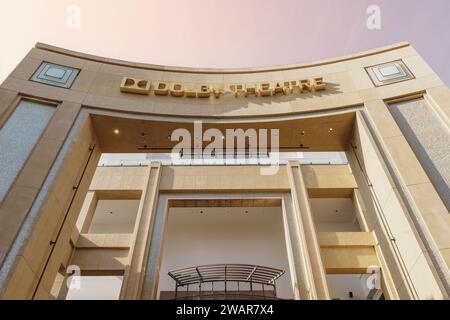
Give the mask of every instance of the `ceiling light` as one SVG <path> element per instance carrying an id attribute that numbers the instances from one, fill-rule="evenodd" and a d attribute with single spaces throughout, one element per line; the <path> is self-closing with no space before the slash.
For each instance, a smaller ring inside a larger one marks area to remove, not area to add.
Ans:
<path id="1" fill-rule="evenodd" d="M 331 134 L 333 132 L 333 128 L 330 128 L 329 131 Z"/>
<path id="2" fill-rule="evenodd" d="M 115 129 L 114 132 L 114 134 L 118 135 L 120 132 L 118 129 Z"/>

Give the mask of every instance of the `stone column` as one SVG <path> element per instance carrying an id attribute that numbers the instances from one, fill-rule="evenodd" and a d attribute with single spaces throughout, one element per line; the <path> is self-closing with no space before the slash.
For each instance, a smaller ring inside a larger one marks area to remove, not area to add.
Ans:
<path id="1" fill-rule="evenodd" d="M 82 202 L 78 208 L 79 200 L 84 198 L 85 194 L 81 195 L 85 183 L 81 185 L 78 191 L 74 188 L 78 183 L 92 145 L 96 140 L 89 118 L 86 116 L 82 118 L 78 116 L 82 105 L 69 102 L 64 102 L 58 106 L 52 118 L 17 177 L 9 195 L 2 204 L 0 211 L 0 221 L 5 219 L 7 227 L 0 242 L 1 252 L 7 252 L 14 244 L 17 248 L 13 255 L 8 256 L 9 262 L 3 264 L 0 273 L 6 276 L 0 279 L 1 294 L 6 298 L 31 299 L 36 293 L 36 286 L 44 280 L 43 274 L 48 266 L 49 255 L 56 250 L 55 242 L 69 208 L 78 215 Z M 101 151 L 97 144 L 85 175 L 85 181 L 90 181 L 89 175 L 93 175 Z M 34 190 L 25 197 L 24 190 Z M 61 265 L 56 265 L 53 277 Z M 78 194 L 77 198 L 73 199 L 74 193 Z"/>
<path id="2" fill-rule="evenodd" d="M 381 100 L 366 101 L 365 106 L 367 112 L 363 114 L 365 122 L 375 141 L 392 178 L 395 188 L 406 208 L 405 213 L 413 225 L 416 234 L 425 247 L 418 250 L 415 258 L 407 262 L 407 268 L 410 274 L 420 274 L 419 268 L 427 265 L 436 270 L 440 282 L 444 286 L 444 290 L 440 289 L 438 285 L 429 290 L 429 282 L 423 281 L 424 277 L 417 277 L 416 286 L 419 298 L 440 297 L 440 290 L 447 298 L 450 292 L 450 237 L 448 231 L 450 227 L 450 218 L 448 214 L 447 201 L 448 187 L 446 181 L 448 177 L 444 162 L 447 155 L 448 125 L 445 104 L 441 99 L 450 95 L 432 90 L 433 94 L 423 98 L 393 101 L 389 103 Z M 437 100 L 443 104 L 443 108 L 436 104 Z"/>
<path id="3" fill-rule="evenodd" d="M 292 198 L 294 210 L 297 211 L 300 220 L 299 222 L 302 226 L 309 258 L 309 269 L 311 277 L 313 281 L 311 285 L 311 298 L 323 300 L 330 299 L 325 272 L 323 265 L 315 227 L 309 202 L 309 198 L 300 163 L 297 161 L 293 161 L 288 163 L 288 172 L 290 181 Z"/>
<path id="4" fill-rule="evenodd" d="M 155 213 L 158 200 L 160 179 L 162 171 L 162 165 L 158 162 L 152 162 L 148 169 L 147 181 L 144 187 L 142 195 L 135 227 L 134 232 L 134 243 L 130 251 L 131 258 L 129 267 L 125 270 L 124 279 L 122 287 L 121 299 L 130 300 L 135 300 L 140 299 L 145 274 L 146 262 L 148 258 L 148 253 L 152 236 L 153 226 L 155 218 Z"/>

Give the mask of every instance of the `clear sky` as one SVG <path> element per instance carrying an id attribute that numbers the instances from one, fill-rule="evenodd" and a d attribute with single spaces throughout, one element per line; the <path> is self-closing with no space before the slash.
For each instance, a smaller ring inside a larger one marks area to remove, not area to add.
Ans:
<path id="1" fill-rule="evenodd" d="M 366 50 L 403 41 L 409 41 L 449 86 L 450 82 L 450 0 L 192 0 L 2 0 L 0 6 L 0 83 L 7 76 L 37 41 L 93 54 L 127 60 L 157 64 L 196 67 L 244 67 L 277 65 L 313 61 Z M 381 10 L 381 30 L 369 30 L 365 24 L 369 16 L 366 12 L 369 5 L 377 5 Z M 73 11 L 66 11 L 74 4 L 80 9 L 80 29 L 74 28 Z"/>

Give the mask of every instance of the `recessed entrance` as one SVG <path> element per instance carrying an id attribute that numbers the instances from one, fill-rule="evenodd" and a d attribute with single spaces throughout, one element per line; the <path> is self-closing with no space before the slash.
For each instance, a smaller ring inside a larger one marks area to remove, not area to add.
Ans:
<path id="1" fill-rule="evenodd" d="M 311 299 L 313 279 L 308 268 L 310 257 L 304 236 L 298 211 L 292 195 L 288 161 L 280 165 L 278 176 L 268 177 L 260 174 L 260 164 L 250 164 L 245 166 L 211 165 L 201 168 L 191 164 L 178 166 L 169 164 L 144 163 L 97 168 L 99 174 L 92 180 L 101 152 L 136 152 L 164 154 L 174 146 L 169 137 L 172 129 L 179 127 L 191 129 L 193 123 L 156 121 L 132 116 L 125 118 L 91 114 L 78 124 L 79 136 L 90 134 L 87 138 L 75 140 L 85 144 L 79 148 L 90 152 L 81 159 L 71 156 L 63 172 L 70 172 L 70 164 L 83 163 L 76 182 L 70 185 L 74 199 L 67 199 L 73 206 L 67 214 L 65 240 L 56 239 L 58 252 L 64 252 L 65 261 L 56 261 L 61 254 L 51 253 L 49 259 L 67 268 L 72 264 L 79 266 L 83 275 L 96 276 L 101 272 L 109 274 L 124 274 L 124 283 L 119 298 L 172 299 L 178 283 L 168 274 L 179 269 L 215 265 L 232 266 L 243 265 L 256 267 L 255 272 L 250 271 L 245 279 L 261 284 L 255 275 L 261 270 L 281 270 L 278 275 L 266 281 L 275 287 L 248 288 L 248 283 L 236 281 L 227 288 L 231 292 L 240 290 L 285 299 Z M 346 150 L 353 126 L 354 112 L 323 117 L 320 127 L 318 119 L 309 118 L 271 122 L 205 125 L 222 129 L 230 127 L 246 129 L 253 126 L 260 128 L 280 128 L 280 140 L 281 152 L 299 154 L 308 149 L 308 156 L 321 152 L 341 153 Z M 336 193 L 332 184 L 325 192 L 338 197 L 351 192 L 355 185 L 350 181 Z M 349 222 L 355 213 L 347 210 L 348 202 L 339 204 L 345 214 L 345 230 L 355 231 Z M 308 177 L 312 194 L 318 197 L 321 187 L 315 178 Z M 340 173 L 349 176 L 345 156 L 339 156 L 343 161 Z M 328 207 L 326 203 L 318 203 L 312 211 L 322 212 Z M 79 212 L 83 212 L 77 222 L 78 232 L 69 234 Z M 287 158 L 290 162 L 308 158 L 309 165 L 314 166 L 313 158 L 305 157 Z M 331 162 L 320 159 L 320 166 L 332 166 L 331 171 L 338 170 Z M 140 275 L 130 281 L 127 268 Z M 214 290 L 225 291 L 224 284 L 217 283 Z M 311 166 L 304 175 L 316 174 Z M 155 148 L 140 148 L 143 143 Z M 82 206 L 87 192 L 89 200 Z M 202 290 L 214 291 L 204 286 Z"/>
<path id="2" fill-rule="evenodd" d="M 276 282 L 276 292 L 278 298 L 293 299 L 292 281 L 290 272 L 283 221 L 283 215 L 281 207 L 198 207 L 194 208 L 173 208 L 169 210 L 163 251 L 158 290 L 160 299 L 173 299 L 176 283 L 173 278 L 169 276 L 169 272 L 182 268 L 215 264 L 242 264 L 275 268 L 285 271 Z M 245 282 L 242 277 L 238 287 L 238 280 L 228 284 L 227 290 L 233 294 L 237 294 L 238 288 L 243 295 L 247 290 L 249 299 L 251 297 L 250 282 Z M 256 276 L 253 290 L 253 294 L 261 298 L 264 290 L 267 296 L 274 296 L 273 288 L 267 287 L 263 289 L 261 284 L 256 282 Z M 215 285 L 216 296 L 223 297 L 224 283 L 217 281 Z M 187 291 L 192 293 L 199 290 L 199 286 L 193 285 L 189 288 L 186 286 L 178 290 Z M 204 283 L 203 292 L 209 292 L 213 288 L 211 283 Z M 233 275 L 237 277 L 237 271 L 232 272 L 233 268 L 229 267 L 229 278 L 233 280 Z M 177 294 L 186 295 L 185 291 Z M 248 280 L 252 278 L 249 273 Z"/>

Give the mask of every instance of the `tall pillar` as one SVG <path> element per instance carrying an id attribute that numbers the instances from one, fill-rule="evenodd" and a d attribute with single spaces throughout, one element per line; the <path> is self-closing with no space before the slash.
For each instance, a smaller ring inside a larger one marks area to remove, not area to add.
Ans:
<path id="1" fill-rule="evenodd" d="M 150 246 L 155 215 L 159 192 L 159 186 L 162 169 L 161 163 L 157 162 L 152 162 L 148 168 L 147 181 L 142 194 L 134 231 L 134 243 L 129 254 L 131 258 L 129 267 L 125 270 L 124 279 L 122 287 L 121 299 L 130 300 L 135 300 L 140 299 L 145 273 L 146 262 L 148 258 L 148 253 Z"/>
<path id="2" fill-rule="evenodd" d="M 57 106 L 54 114 L 39 140 L 18 175 L 10 192 L 1 205 L 0 212 L 0 221 L 5 220 L 0 225 L 6 226 L 0 241 L 0 267 L 0 297 L 15 299 L 31 299 L 35 293 L 36 286 L 41 282 L 43 273 L 48 259 L 55 246 L 55 239 L 59 233 L 65 214 L 69 208 L 77 184 L 91 144 L 95 139 L 95 135 L 91 135 L 90 121 L 87 116 L 83 118 L 79 117 L 81 105 L 69 102 L 64 102 Z M 98 147 L 91 159 L 92 167 L 96 167 L 96 157 L 100 152 Z M 34 190 L 25 197 L 23 190 Z M 1 264 L 4 258 L 6 263 Z"/>
<path id="3" fill-rule="evenodd" d="M 309 258 L 309 267 L 313 282 L 311 286 L 311 295 L 312 299 L 326 300 L 330 298 L 326 278 L 325 270 L 323 266 L 318 239 L 309 202 L 309 198 L 300 163 L 297 161 L 291 161 L 288 165 L 288 171 L 291 188 L 291 192 L 294 209 L 297 212 L 300 219 L 299 223 L 302 225 Z"/>
<path id="4" fill-rule="evenodd" d="M 430 288 L 429 282 L 417 283 L 419 298 L 424 298 L 435 295 L 439 297 L 439 290 L 447 297 L 450 293 L 450 238 L 447 231 L 450 227 L 450 217 L 448 213 L 448 186 L 445 181 L 449 179 L 445 169 L 446 164 L 442 160 L 446 157 L 445 148 L 449 137 L 448 130 L 448 119 L 445 114 L 446 110 L 433 102 L 428 94 L 421 98 L 403 101 L 394 101 L 390 103 L 380 100 L 375 100 L 364 103 L 367 112 L 363 114 L 365 122 L 376 142 L 383 158 L 392 177 L 397 191 L 406 208 L 405 212 L 412 223 L 418 237 L 425 247 L 418 251 L 418 256 L 408 266 L 408 271 L 413 274 L 420 272 L 419 268 L 428 265 L 435 270 L 438 280 L 445 290 Z M 441 96 L 433 92 L 435 101 Z"/>
<path id="5" fill-rule="evenodd" d="M 42 272 L 33 299 L 46 300 L 52 298 L 50 293 L 54 283 L 57 274 L 61 267 L 67 268 L 72 256 L 75 245 L 73 237 L 75 231 L 77 231 L 76 223 L 96 169 L 101 155 L 101 150 L 91 126 L 89 124 L 89 131 L 84 133 L 85 137 L 74 143 L 71 150 L 59 175 L 56 180 L 54 188 L 59 190 L 58 185 L 64 186 L 69 196 L 66 202 L 61 204 L 62 214 L 59 219 L 59 226 L 50 243 L 53 247 L 48 258 L 44 262 Z M 71 168 L 77 169 L 75 179 L 67 181 L 67 175 L 64 173 Z M 58 199 L 62 199 L 64 190 L 60 195 L 54 195 Z"/>

